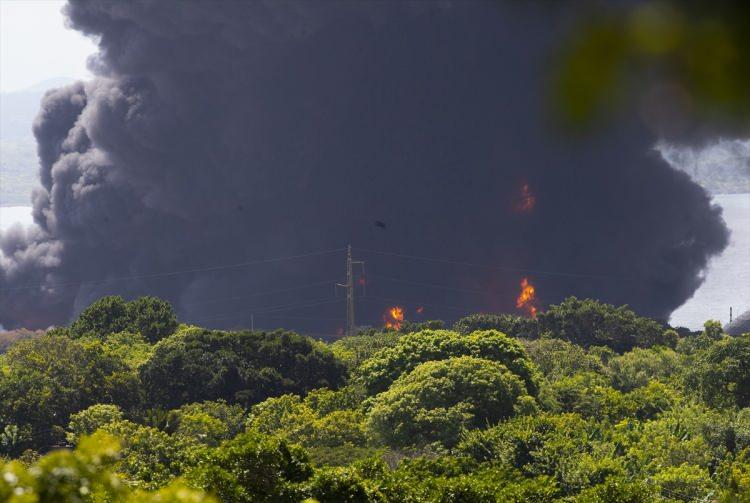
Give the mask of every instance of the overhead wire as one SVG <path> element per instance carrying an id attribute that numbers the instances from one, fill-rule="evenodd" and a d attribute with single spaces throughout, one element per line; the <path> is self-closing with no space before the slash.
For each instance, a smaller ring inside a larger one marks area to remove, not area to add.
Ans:
<path id="1" fill-rule="evenodd" d="M 343 298 L 333 298 L 335 299 L 326 298 L 313 301 L 275 306 L 268 308 L 246 309 L 205 317 L 190 320 L 190 323 L 209 321 L 240 315 L 273 313 L 292 309 L 310 307 L 343 301 Z"/>
<path id="2" fill-rule="evenodd" d="M 509 272 L 516 272 L 531 273 L 541 275 L 546 275 L 568 277 L 596 279 L 613 279 L 622 280 L 627 278 L 608 275 L 591 274 L 544 270 L 539 269 L 510 267 L 459 261 L 441 258 L 420 256 L 395 252 L 353 247 L 354 250 L 366 253 L 370 253 L 403 258 L 456 265 L 494 270 Z"/>
<path id="3" fill-rule="evenodd" d="M 201 305 L 221 301 L 234 300 L 253 297 L 289 292 L 326 284 L 333 284 L 341 281 L 339 279 L 333 279 L 306 284 L 282 289 L 272 290 L 245 294 L 228 297 L 222 297 L 199 300 L 195 302 L 191 302 L 181 303 L 181 307 L 186 306 Z"/>
<path id="4" fill-rule="evenodd" d="M 449 286 L 430 283 L 426 283 L 385 276 L 377 274 L 369 274 L 368 277 L 379 278 L 384 280 L 419 286 L 423 286 L 431 288 L 439 289 L 464 293 L 487 295 L 493 295 L 496 293 L 484 290 L 475 290 L 455 288 Z"/>
<path id="5" fill-rule="evenodd" d="M 345 248 L 332 249 L 301 254 L 262 259 L 253 260 L 221 265 L 157 273 L 114 277 L 97 280 L 91 280 L 75 282 L 57 283 L 44 283 L 0 289 L 0 293 L 4 292 L 38 288 L 43 287 L 51 288 L 56 287 L 81 286 L 95 285 L 105 283 L 158 278 L 181 275 L 215 271 L 284 261 L 324 255 L 339 252 L 343 252 Z"/>

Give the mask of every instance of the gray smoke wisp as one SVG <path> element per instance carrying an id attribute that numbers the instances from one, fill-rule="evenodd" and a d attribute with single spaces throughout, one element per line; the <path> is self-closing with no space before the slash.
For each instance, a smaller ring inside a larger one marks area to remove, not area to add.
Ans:
<path id="1" fill-rule="evenodd" d="M 186 321 L 214 318 L 213 325 L 247 324 L 252 308 L 331 296 L 332 287 L 255 300 L 250 293 L 341 277 L 344 257 L 339 253 L 242 268 L 160 276 L 165 271 L 186 271 L 259 258 L 338 248 L 350 242 L 357 247 L 509 267 L 575 273 L 571 275 L 532 275 L 542 302 L 554 302 L 571 293 L 631 305 L 645 314 L 664 318 L 694 293 L 709 258 L 727 246 L 727 230 L 703 189 L 665 163 L 651 148 L 655 141 L 636 120 L 624 120 L 586 141 L 564 142 L 546 127 L 544 99 L 549 78 L 549 56 L 564 28 L 559 16 L 545 9 L 466 2 L 447 8 L 440 4 L 317 2 L 70 1 L 65 10 L 73 28 L 98 39 L 99 53 L 90 63 L 96 79 L 48 92 L 34 126 L 40 161 L 40 187 L 33 195 L 35 229 L 11 229 L 0 236 L 0 322 L 7 328 L 63 323 L 91 301 L 105 294 L 154 294 L 172 301 Z M 362 254 L 371 272 L 415 282 L 430 282 L 489 292 L 484 296 L 402 285 L 379 285 L 392 296 L 436 305 L 471 306 L 476 310 L 513 310 L 521 274 Z M 533 213 L 518 214 L 512 204 L 522 184 L 528 184 L 537 200 Z M 363 321 L 377 319 L 385 305 L 369 299 L 358 308 Z M 428 307 L 427 317 L 449 319 L 461 313 Z M 341 316 L 340 305 L 315 308 L 318 316 Z M 266 325 L 296 326 L 293 316 L 265 321 Z M 215 315 L 244 309 L 248 314 L 218 320 Z M 387 230 L 372 226 L 375 220 L 387 222 Z M 309 325 L 334 330 L 336 323 Z"/>

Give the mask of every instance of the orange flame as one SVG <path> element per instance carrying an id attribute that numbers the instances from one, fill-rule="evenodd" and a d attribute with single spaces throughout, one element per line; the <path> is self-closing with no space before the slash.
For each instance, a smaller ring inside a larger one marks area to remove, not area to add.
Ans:
<path id="1" fill-rule="evenodd" d="M 404 309 L 398 306 L 394 306 L 389 308 L 383 316 L 384 324 L 385 328 L 389 328 L 397 330 L 401 328 L 404 318 Z"/>
<path id="2" fill-rule="evenodd" d="M 536 201 L 536 197 L 531 193 L 530 186 L 526 183 L 522 185 L 520 194 L 518 202 L 516 207 L 519 213 L 530 213 L 533 209 L 535 205 Z"/>
<path id="3" fill-rule="evenodd" d="M 531 318 L 535 318 L 538 310 L 535 304 L 537 303 L 536 297 L 535 288 L 528 280 L 528 278 L 523 278 L 520 285 L 521 287 L 521 292 L 516 300 L 516 307 L 519 309 L 525 310 Z"/>

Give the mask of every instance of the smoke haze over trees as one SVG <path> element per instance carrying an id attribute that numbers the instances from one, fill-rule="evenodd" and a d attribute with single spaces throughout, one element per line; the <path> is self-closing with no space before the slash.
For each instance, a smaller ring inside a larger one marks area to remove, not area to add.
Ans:
<path id="1" fill-rule="evenodd" d="M 555 135 L 545 115 L 549 62 L 573 14 L 559 8 L 463 2 L 459 4 L 310 3 L 202 2 L 95 2 L 71 0 L 66 9 L 72 27 L 99 39 L 99 54 L 90 63 L 98 78 L 48 92 L 34 126 L 41 166 L 40 188 L 33 193 L 36 228 L 0 234 L 0 324 L 33 328 L 64 322 L 100 296 L 153 294 L 171 300 L 184 320 L 218 326 L 248 323 L 251 309 L 300 300 L 284 294 L 268 301 L 248 299 L 246 294 L 341 277 L 342 254 L 329 254 L 292 262 L 164 276 L 165 271 L 186 271 L 341 247 L 350 242 L 356 247 L 493 265 L 507 270 L 497 271 L 419 264 L 383 255 L 367 263 L 378 272 L 419 282 L 440 276 L 445 284 L 493 293 L 480 297 L 402 286 L 398 295 L 431 303 L 471 306 L 471 310 L 513 311 L 521 273 L 510 269 L 533 269 L 541 300 L 547 305 L 571 294 L 631 305 L 644 314 L 664 319 L 696 290 L 708 258 L 727 246 L 727 230 L 704 190 L 665 162 L 651 148 L 658 139 L 632 113 L 587 139 L 570 142 Z M 537 201 L 531 213 L 517 212 L 513 203 L 526 183 Z M 363 320 L 378 319 L 384 304 L 369 302 L 359 308 Z M 457 312 L 436 307 L 429 316 L 451 319 Z M 247 312 L 225 319 L 216 315 L 243 309 Z M 319 310 L 329 316 L 341 310 L 328 306 Z M 372 221 L 387 222 L 387 230 L 374 228 Z"/>

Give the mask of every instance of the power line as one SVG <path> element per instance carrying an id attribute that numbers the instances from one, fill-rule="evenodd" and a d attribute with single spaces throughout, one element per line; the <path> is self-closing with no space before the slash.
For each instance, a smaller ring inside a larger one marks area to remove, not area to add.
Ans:
<path id="1" fill-rule="evenodd" d="M 322 321 L 336 321 L 343 322 L 347 320 L 344 318 L 338 318 L 316 317 L 306 317 L 298 316 L 282 315 L 278 315 L 274 316 L 273 314 L 260 313 L 255 315 L 256 317 L 276 319 L 290 319 L 299 320 Z"/>
<path id="2" fill-rule="evenodd" d="M 481 290 L 474 290 L 462 289 L 436 284 L 419 282 L 384 276 L 377 274 L 369 274 L 368 277 L 379 278 L 384 280 L 427 287 L 452 291 L 463 293 L 479 294 L 484 295 L 493 295 L 497 292 L 493 292 Z"/>
<path id="3" fill-rule="evenodd" d="M 53 287 L 86 286 L 112 282 L 159 278 L 164 277 L 215 271 L 283 261 L 324 255 L 345 251 L 343 247 L 334 249 L 302 254 L 255 260 L 222 265 L 191 269 L 139 275 L 123 276 L 97 280 L 62 283 L 42 283 L 35 285 L 22 286 L 0 289 L 0 293 L 5 292 L 38 288 L 43 286 L 51 288 Z"/>
<path id="4" fill-rule="evenodd" d="M 457 265 L 509 272 L 517 272 L 530 273 L 540 275 L 545 275 L 569 277 L 597 279 L 613 279 L 622 280 L 628 278 L 603 275 L 598 275 L 552 271 L 525 268 L 521 268 L 497 266 L 445 259 L 412 255 L 378 250 L 359 248 L 355 249 L 361 252 L 371 253 L 402 258 Z"/>
<path id="5" fill-rule="evenodd" d="M 370 296 L 362 298 L 365 300 L 376 300 L 386 302 L 401 304 L 417 304 L 421 306 L 435 307 L 440 308 L 450 309 L 467 312 L 468 311 L 476 311 L 476 308 L 454 306 L 437 304 L 418 302 L 420 301 L 398 299 Z"/>
<path id="6" fill-rule="evenodd" d="M 181 303 L 179 307 L 201 305 L 220 301 L 233 300 L 251 297 L 269 295 L 288 292 L 326 284 L 336 283 L 339 280 L 334 279 L 328 280 L 282 289 L 251 293 L 236 296 L 215 298 L 200 300 L 195 302 Z"/>
<path id="7" fill-rule="evenodd" d="M 245 314 L 262 314 L 273 313 L 292 309 L 317 306 L 341 301 L 344 299 L 338 298 L 332 299 L 328 298 L 327 300 L 320 300 L 309 302 L 281 305 L 258 309 L 247 309 L 200 318 L 189 321 L 192 323 L 208 321 L 230 317 Z"/>

